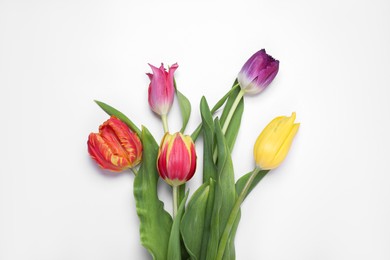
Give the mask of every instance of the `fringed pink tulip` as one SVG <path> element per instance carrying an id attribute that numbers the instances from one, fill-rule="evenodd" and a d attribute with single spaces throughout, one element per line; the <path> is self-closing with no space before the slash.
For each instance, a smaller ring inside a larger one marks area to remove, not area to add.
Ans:
<path id="1" fill-rule="evenodd" d="M 88 151 L 90 155 L 98 164 L 101 168 L 116 172 L 135 167 L 141 160 L 142 156 L 142 145 L 138 136 L 130 130 L 128 126 L 117 118 L 112 116 L 109 120 L 105 121 L 99 128 L 99 133 L 90 133 L 88 141 Z"/>
<path id="2" fill-rule="evenodd" d="M 167 72 L 162 63 L 159 69 L 154 66 L 149 64 L 152 70 L 152 74 L 147 72 L 147 74 L 151 82 L 150 83 L 148 91 L 148 98 L 149 104 L 152 110 L 160 116 L 167 115 L 172 105 L 174 98 L 175 91 L 174 86 L 174 72 L 178 67 L 177 62 L 171 66 Z"/>
<path id="3" fill-rule="evenodd" d="M 172 134 L 166 133 L 162 140 L 159 150 L 157 162 L 157 167 L 161 178 L 165 180 L 169 185 L 174 186 L 178 186 L 185 183 L 192 178 L 195 172 L 196 168 L 196 162 L 197 158 L 196 153 L 195 146 L 190 136 L 186 136 L 179 133 Z"/>
<path id="4" fill-rule="evenodd" d="M 264 49 L 254 53 L 244 65 L 239 73 L 237 78 L 241 88 L 245 93 L 253 95 L 259 93 L 265 89 L 273 80 L 276 76 L 278 72 L 279 68 L 279 61 L 274 59 L 272 56 L 268 55 Z"/>

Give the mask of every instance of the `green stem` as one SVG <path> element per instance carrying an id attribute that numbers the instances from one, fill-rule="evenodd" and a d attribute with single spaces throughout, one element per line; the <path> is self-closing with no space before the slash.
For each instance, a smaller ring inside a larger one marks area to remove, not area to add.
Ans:
<path id="1" fill-rule="evenodd" d="M 225 135 L 231 120 L 238 105 L 245 93 L 245 91 L 241 89 L 236 98 L 232 106 L 224 123 L 222 127 L 222 133 Z M 215 149 L 214 152 L 213 157 L 213 161 L 216 162 L 217 156 L 217 149 Z"/>
<path id="2" fill-rule="evenodd" d="M 163 128 L 165 133 L 169 132 L 167 117 L 167 116 L 168 115 L 165 114 L 161 115 L 162 122 L 163 124 Z"/>
<path id="3" fill-rule="evenodd" d="M 244 96 L 245 92 L 243 89 L 241 89 L 236 98 L 233 104 L 225 121 L 222 127 L 222 133 L 225 134 L 232 118 L 236 109 L 238 105 L 241 100 L 242 97 Z"/>
<path id="4" fill-rule="evenodd" d="M 250 188 L 253 181 L 257 175 L 260 171 L 260 168 L 256 167 L 247 181 L 242 191 L 237 199 L 231 212 L 229 216 L 227 224 L 223 232 L 219 245 L 216 260 L 220 260 L 223 259 L 224 252 L 232 229 L 235 221 L 240 209 L 241 205 L 245 198 Z"/>
<path id="5" fill-rule="evenodd" d="M 178 186 L 173 186 L 173 219 L 175 219 L 177 213 L 178 207 Z"/>

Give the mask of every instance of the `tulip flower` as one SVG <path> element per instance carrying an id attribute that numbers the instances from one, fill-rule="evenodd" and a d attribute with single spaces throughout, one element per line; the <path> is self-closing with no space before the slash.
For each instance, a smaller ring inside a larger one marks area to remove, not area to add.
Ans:
<path id="1" fill-rule="evenodd" d="M 246 93 L 253 95 L 259 93 L 265 89 L 273 80 L 278 73 L 279 65 L 279 61 L 274 59 L 272 56 L 268 55 L 264 49 L 254 53 L 244 65 L 239 73 L 237 78 L 240 86 L 242 90 Z"/>
<path id="2" fill-rule="evenodd" d="M 294 123 L 296 116 L 295 111 L 290 117 L 282 116 L 278 117 L 273 120 L 266 126 L 257 139 L 254 148 L 254 158 L 257 165 L 260 169 L 264 170 L 268 170 L 273 169 L 279 166 L 285 158 L 291 146 L 293 140 L 298 130 L 300 123 Z"/>
<path id="3" fill-rule="evenodd" d="M 141 160 L 142 156 L 142 145 L 138 136 L 130 130 L 128 126 L 117 118 L 113 116 L 109 120 L 105 121 L 99 128 L 99 133 L 90 133 L 88 141 L 88 151 L 92 159 L 94 159 L 101 168 L 116 172 L 135 167 Z"/>
<path id="4" fill-rule="evenodd" d="M 147 72 L 147 74 L 151 82 L 150 83 L 148 91 L 148 101 L 151 109 L 156 113 L 161 116 L 167 115 L 172 105 L 174 98 L 175 91 L 174 86 L 174 73 L 178 66 L 176 63 L 171 66 L 167 72 L 162 63 L 159 69 L 154 66 L 149 64 L 152 70 L 152 74 Z"/>
<path id="5" fill-rule="evenodd" d="M 190 136 L 183 135 L 179 132 L 172 135 L 167 132 L 164 136 L 161 142 L 157 159 L 157 166 L 160 177 L 166 182 L 173 187 L 173 219 L 176 216 L 178 208 L 178 187 L 192 178 L 196 169 L 196 163 L 197 157 L 194 143 Z"/>
<path id="6" fill-rule="evenodd" d="M 178 186 L 186 182 L 193 177 L 196 169 L 196 162 L 197 158 L 196 153 L 195 146 L 190 136 L 182 135 L 180 132 L 173 134 L 166 133 L 163 138 L 159 150 L 157 162 L 157 166 L 160 177 L 166 181 L 169 185 L 174 186 Z"/>

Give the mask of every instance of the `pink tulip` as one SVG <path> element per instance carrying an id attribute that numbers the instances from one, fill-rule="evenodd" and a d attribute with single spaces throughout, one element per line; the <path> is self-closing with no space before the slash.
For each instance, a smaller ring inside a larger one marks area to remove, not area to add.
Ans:
<path id="1" fill-rule="evenodd" d="M 174 72 L 178 67 L 177 62 L 170 67 L 168 73 L 165 68 L 163 64 L 158 68 L 150 64 L 148 65 L 152 68 L 152 73 L 146 73 L 151 81 L 149 86 L 148 93 L 148 101 L 151 108 L 154 112 L 161 116 L 163 115 L 167 115 L 172 105 L 174 98 L 175 89 L 174 88 Z"/>

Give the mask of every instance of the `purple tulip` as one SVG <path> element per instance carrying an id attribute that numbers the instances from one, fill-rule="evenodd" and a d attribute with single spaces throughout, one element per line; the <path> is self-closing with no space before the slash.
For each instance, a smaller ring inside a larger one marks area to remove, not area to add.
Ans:
<path id="1" fill-rule="evenodd" d="M 272 56 L 268 55 L 264 49 L 263 49 L 253 54 L 250 58 L 244 65 L 239 73 L 237 78 L 241 88 L 246 93 L 253 95 L 259 93 L 265 89 L 273 80 L 278 73 L 279 65 L 279 61 L 274 59 Z"/>
<path id="2" fill-rule="evenodd" d="M 174 86 L 174 73 L 178 66 L 176 63 L 170 67 L 168 73 L 163 64 L 158 68 L 150 64 L 148 65 L 152 68 L 152 73 L 147 73 L 148 76 L 151 82 L 150 83 L 148 91 L 148 101 L 150 106 L 153 111 L 159 115 L 167 115 L 172 105 L 174 98 L 175 91 Z"/>

